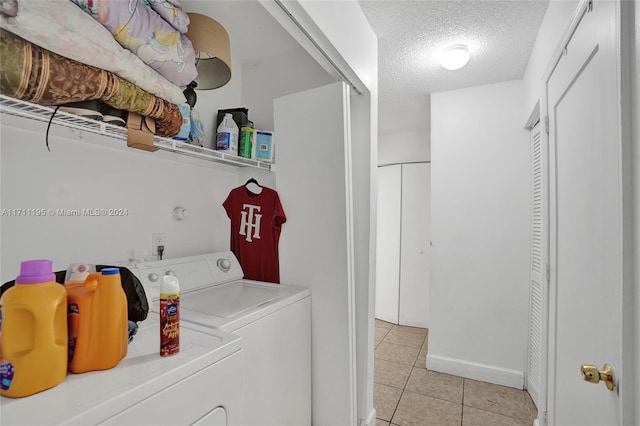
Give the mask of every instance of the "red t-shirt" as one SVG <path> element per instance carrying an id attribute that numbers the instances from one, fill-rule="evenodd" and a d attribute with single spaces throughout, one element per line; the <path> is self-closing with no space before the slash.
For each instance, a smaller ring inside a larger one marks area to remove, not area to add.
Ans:
<path id="1" fill-rule="evenodd" d="M 276 191 L 267 187 L 262 187 L 262 192 L 258 194 L 252 193 L 245 185 L 232 189 L 223 205 L 231 222 L 230 249 L 237 257 L 243 269 L 245 278 L 255 280 L 279 283 L 279 272 L 278 245 L 282 224 L 286 222 L 286 217 Z"/>

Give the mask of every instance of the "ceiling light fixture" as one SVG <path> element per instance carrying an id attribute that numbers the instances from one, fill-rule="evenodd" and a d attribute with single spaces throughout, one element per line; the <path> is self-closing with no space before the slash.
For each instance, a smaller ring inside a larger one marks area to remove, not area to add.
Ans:
<path id="1" fill-rule="evenodd" d="M 457 70 L 462 68 L 469 62 L 470 58 L 470 54 L 466 46 L 462 45 L 455 45 L 447 48 L 442 52 L 440 60 L 441 64 L 445 69 L 450 70 Z"/>

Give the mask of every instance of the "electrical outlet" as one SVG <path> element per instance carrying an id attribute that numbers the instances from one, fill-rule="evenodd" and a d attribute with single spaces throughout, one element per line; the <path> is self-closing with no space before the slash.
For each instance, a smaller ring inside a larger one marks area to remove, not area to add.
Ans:
<path id="1" fill-rule="evenodd" d="M 158 246 L 162 245 L 166 247 L 166 238 L 165 233 L 153 233 L 152 236 L 152 255 L 157 257 L 158 253 Z"/>

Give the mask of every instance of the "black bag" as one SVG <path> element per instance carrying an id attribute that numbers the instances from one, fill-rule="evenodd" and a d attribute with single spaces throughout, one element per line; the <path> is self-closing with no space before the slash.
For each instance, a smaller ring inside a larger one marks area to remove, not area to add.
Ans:
<path id="1" fill-rule="evenodd" d="M 127 267 L 121 267 L 105 265 L 96 265 L 96 271 L 99 272 L 105 268 L 118 268 L 120 271 L 122 287 L 127 297 L 128 313 L 128 321 L 138 322 L 146 319 L 149 309 L 147 298 L 141 282 Z M 56 282 L 63 284 L 67 270 L 55 272 Z M 0 288 L 0 296 L 9 288 L 15 284 L 15 280 L 4 283 Z"/>

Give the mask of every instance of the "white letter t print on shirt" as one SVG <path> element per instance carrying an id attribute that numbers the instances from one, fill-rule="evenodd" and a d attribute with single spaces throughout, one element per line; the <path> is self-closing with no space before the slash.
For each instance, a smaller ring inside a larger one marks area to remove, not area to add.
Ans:
<path id="1" fill-rule="evenodd" d="M 253 205 L 247 204 L 243 204 L 243 209 L 241 212 L 241 223 L 239 233 L 241 235 L 246 236 L 246 242 L 252 242 L 252 237 L 260 240 L 260 225 L 262 214 L 254 213 L 255 211 L 260 212 L 261 207 Z M 251 235 L 253 228 L 253 236 Z"/>

